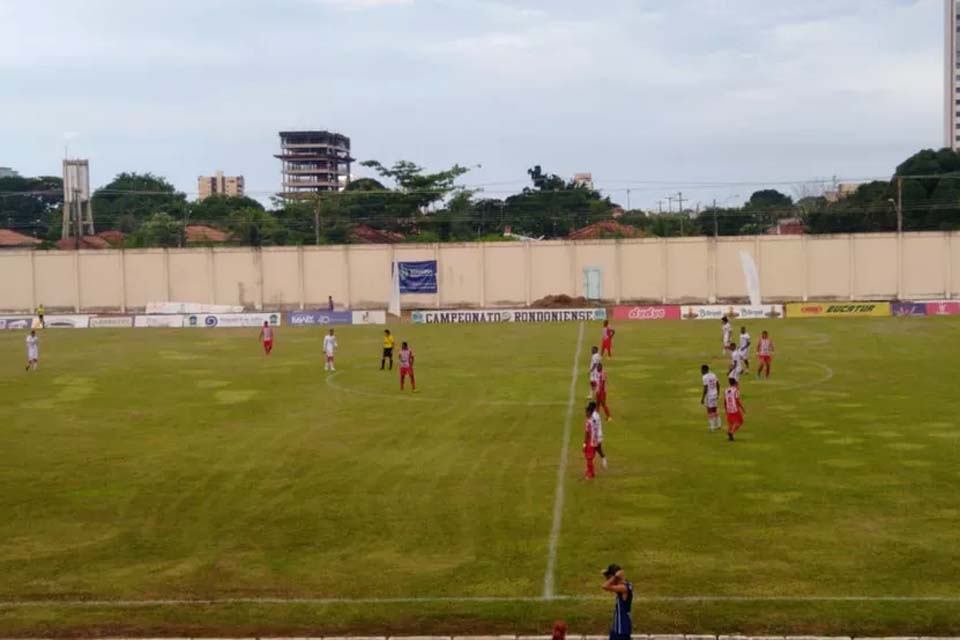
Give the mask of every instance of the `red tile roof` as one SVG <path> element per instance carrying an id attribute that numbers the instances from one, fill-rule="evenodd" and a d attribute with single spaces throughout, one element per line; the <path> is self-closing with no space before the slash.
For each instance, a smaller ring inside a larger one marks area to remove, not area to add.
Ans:
<path id="1" fill-rule="evenodd" d="M 15 247 L 22 247 L 26 248 L 33 247 L 42 243 L 41 240 L 31 237 L 9 229 L 0 229 L 0 247 L 10 248 Z"/>
<path id="2" fill-rule="evenodd" d="M 104 238 L 97 235 L 83 235 L 79 241 L 79 248 L 84 250 L 93 249 L 107 249 L 112 248 L 110 243 Z M 57 248 L 61 250 L 75 250 L 78 246 L 76 238 L 67 238 L 56 241 Z"/>
<path id="3" fill-rule="evenodd" d="M 371 244 L 388 244 L 400 242 L 404 240 L 404 236 L 399 233 L 375 229 L 366 225 L 357 225 L 350 230 L 350 237 L 353 242 Z"/>
<path id="4" fill-rule="evenodd" d="M 227 232 L 205 225 L 189 225 L 185 227 L 186 235 L 186 239 L 188 243 L 224 243 L 230 241 L 230 236 Z"/>
<path id="5" fill-rule="evenodd" d="M 583 228 L 575 230 L 568 235 L 569 239 L 577 240 L 625 237 L 642 237 L 644 233 L 635 227 L 610 220 L 595 223 Z"/>

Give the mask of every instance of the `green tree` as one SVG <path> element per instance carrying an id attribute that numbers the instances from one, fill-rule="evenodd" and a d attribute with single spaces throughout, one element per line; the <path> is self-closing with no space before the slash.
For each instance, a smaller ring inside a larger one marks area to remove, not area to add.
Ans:
<path id="1" fill-rule="evenodd" d="M 54 239 L 59 238 L 63 201 L 63 187 L 61 178 L 49 176 L 31 178 L 17 177 L 0 178 L 0 227 L 12 229 L 21 233 L 39 238 Z"/>
<path id="2" fill-rule="evenodd" d="M 263 211 L 264 207 L 257 201 L 248 197 L 235 197 L 219 195 L 214 195 L 201 200 L 190 203 L 188 207 L 188 223 L 215 226 L 222 226 L 228 223 L 231 216 L 235 211 L 246 209 L 259 209 Z"/>
<path id="3" fill-rule="evenodd" d="M 165 179 L 149 173 L 120 173 L 111 182 L 96 190 L 92 197 L 92 205 L 97 226 L 102 229 L 117 229 L 126 233 L 134 231 L 154 213 L 166 213 L 177 220 L 183 220 L 187 210 L 187 203 L 185 194 L 179 192 Z"/>
<path id="4" fill-rule="evenodd" d="M 391 179 L 396 185 L 396 194 L 389 194 L 386 202 L 391 212 L 401 216 L 411 217 L 425 213 L 429 207 L 443 201 L 451 194 L 460 189 L 456 184 L 456 179 L 467 173 L 469 169 L 456 164 L 451 168 L 433 173 L 425 173 L 425 169 L 410 161 L 402 160 L 395 163 L 390 167 L 386 167 L 376 160 L 368 160 L 360 164 L 375 170 L 381 177 Z"/>
<path id="5" fill-rule="evenodd" d="M 158 212 L 149 217 L 140 227 L 137 233 L 142 239 L 142 246 L 155 247 L 175 247 L 180 245 L 181 240 L 182 224 L 166 212 Z"/>
<path id="6" fill-rule="evenodd" d="M 261 208 L 248 208 L 235 211 L 230 215 L 229 227 L 233 235 L 240 243 L 251 246 L 260 246 L 278 244 L 286 244 L 288 237 L 288 232 L 279 225 L 275 217 Z"/>
<path id="7" fill-rule="evenodd" d="M 573 230 L 599 220 L 609 218 L 615 205 L 594 190 L 545 172 L 537 165 L 527 171 L 533 186 L 525 188 L 521 193 L 508 197 L 504 203 L 504 224 L 509 225 L 517 232 L 532 236 L 564 237 Z"/>

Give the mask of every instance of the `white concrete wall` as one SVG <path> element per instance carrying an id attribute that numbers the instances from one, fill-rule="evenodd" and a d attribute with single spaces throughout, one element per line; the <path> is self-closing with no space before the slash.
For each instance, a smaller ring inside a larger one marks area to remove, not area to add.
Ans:
<path id="1" fill-rule="evenodd" d="M 391 261 L 438 260 L 440 293 L 403 297 L 404 307 L 523 306 L 550 294 L 584 295 L 584 268 L 602 269 L 602 295 L 606 301 L 707 302 L 747 298 L 739 254 L 746 251 L 758 264 L 764 300 L 960 298 L 960 232 L 821 236 L 770 236 L 719 238 L 638 239 L 607 241 L 425 245 L 367 245 L 275 248 L 153 249 L 118 251 L 0 251 L 0 311 L 26 311 L 43 302 L 49 309 L 113 310 L 138 309 L 153 301 L 242 304 L 251 309 L 324 307 L 330 294 L 339 307 L 386 307 L 389 298 Z"/>

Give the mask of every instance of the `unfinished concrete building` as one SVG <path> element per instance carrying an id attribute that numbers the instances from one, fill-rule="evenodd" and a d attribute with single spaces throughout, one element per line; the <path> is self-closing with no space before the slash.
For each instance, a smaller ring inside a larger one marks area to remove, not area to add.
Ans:
<path id="1" fill-rule="evenodd" d="M 312 193 L 335 191 L 343 189 L 349 181 L 351 163 L 355 160 L 350 155 L 350 138 L 334 132 L 312 130 L 312 131 L 280 131 L 281 153 L 274 156 L 282 161 L 282 197 L 294 198 L 303 197 Z"/>

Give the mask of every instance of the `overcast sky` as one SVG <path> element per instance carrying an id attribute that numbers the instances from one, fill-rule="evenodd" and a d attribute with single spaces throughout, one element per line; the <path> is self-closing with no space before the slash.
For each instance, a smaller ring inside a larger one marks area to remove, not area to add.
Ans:
<path id="1" fill-rule="evenodd" d="M 246 176 L 248 190 L 260 198 L 279 189 L 278 130 L 289 128 L 324 128 L 351 136 L 356 159 L 412 160 L 430 169 L 479 164 L 462 182 L 483 185 L 493 197 L 523 187 L 532 164 L 567 177 L 584 170 L 619 203 L 649 207 L 678 189 L 695 202 L 750 193 L 756 184 L 697 187 L 697 183 L 767 183 L 828 177 L 859 178 L 890 175 L 896 164 L 918 149 L 941 143 L 943 0 L 531 0 L 0 0 L 0 162 L 28 175 L 59 174 L 65 136 L 70 138 L 70 155 L 90 158 L 94 187 L 123 171 L 154 171 L 188 193 L 196 193 L 196 176 L 218 170 Z"/>

